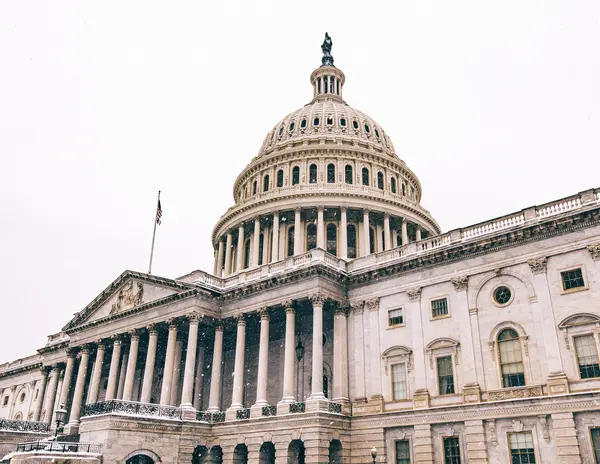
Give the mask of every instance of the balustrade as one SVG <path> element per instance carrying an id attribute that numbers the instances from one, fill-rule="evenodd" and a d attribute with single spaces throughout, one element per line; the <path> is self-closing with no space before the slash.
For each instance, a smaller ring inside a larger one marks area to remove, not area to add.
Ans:
<path id="1" fill-rule="evenodd" d="M 0 419 L 0 430 L 10 431 L 25 432 L 31 432 L 48 433 L 50 430 L 50 424 L 45 422 L 35 421 L 13 420 L 4 419 Z"/>
<path id="2" fill-rule="evenodd" d="M 163 406 L 156 404 L 142 403 L 129 401 L 115 400 L 109 401 L 101 402 L 85 405 L 82 411 L 82 416 L 93 416 L 105 414 L 111 414 L 115 413 L 129 415 L 154 417 L 164 419 L 181 419 L 181 410 L 179 407 Z"/>

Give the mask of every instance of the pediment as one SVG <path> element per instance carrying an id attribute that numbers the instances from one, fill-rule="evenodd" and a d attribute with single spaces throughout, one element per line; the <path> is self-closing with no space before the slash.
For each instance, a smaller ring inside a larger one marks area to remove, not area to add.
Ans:
<path id="1" fill-rule="evenodd" d="M 81 325 L 141 306 L 168 297 L 177 293 L 184 292 L 196 287 L 195 285 L 132 271 L 126 271 L 114 281 L 67 324 L 62 330 L 69 330 Z"/>
<path id="2" fill-rule="evenodd" d="M 432 341 L 427 345 L 426 350 L 430 351 L 449 347 L 453 347 L 455 348 L 459 345 L 458 341 L 452 338 L 448 338 L 442 337 L 444 338 L 438 338 Z"/>
<path id="3" fill-rule="evenodd" d="M 409 355 L 413 352 L 410 348 L 403 346 L 393 346 L 393 347 L 386 349 L 382 354 L 382 358 L 387 358 L 396 356 Z"/>
<path id="4" fill-rule="evenodd" d="M 582 326 L 587 325 L 595 325 L 600 324 L 600 316 L 592 313 L 578 313 L 573 315 L 569 316 L 559 323 L 558 327 L 561 329 L 566 329 L 572 327 Z"/>

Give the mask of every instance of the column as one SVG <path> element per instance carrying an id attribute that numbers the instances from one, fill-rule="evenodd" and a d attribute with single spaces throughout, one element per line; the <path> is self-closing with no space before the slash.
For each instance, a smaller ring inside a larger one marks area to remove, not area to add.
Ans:
<path id="1" fill-rule="evenodd" d="M 160 405 L 169 405 L 170 400 L 173 372 L 173 368 L 175 355 L 177 332 L 177 326 L 176 321 L 172 319 L 169 322 L 168 338 L 163 375 L 160 400 Z"/>
<path id="2" fill-rule="evenodd" d="M 57 365 L 52 368 L 50 376 L 50 383 L 48 386 L 48 397 L 45 402 L 44 406 L 46 407 L 44 417 L 44 421 L 49 425 L 52 421 L 52 415 L 54 412 L 54 403 L 56 400 L 56 396 L 58 384 L 58 378 L 60 375 L 60 367 Z M 44 399 L 42 396 L 42 400 Z"/>
<path id="3" fill-rule="evenodd" d="M 255 406 L 260 407 L 267 405 L 268 365 L 269 339 L 269 332 L 270 316 L 267 308 L 263 308 L 260 312 L 260 338 L 258 363 L 257 384 L 257 394 Z"/>
<path id="4" fill-rule="evenodd" d="M 158 330 L 156 324 L 150 324 L 147 328 L 149 334 L 149 338 L 146 358 L 143 381 L 142 386 L 142 390 L 140 398 L 140 402 L 146 403 L 150 403 L 153 383 L 158 335 Z"/>
<path id="5" fill-rule="evenodd" d="M 72 377 L 75 359 L 76 351 L 72 349 L 67 349 L 67 359 L 64 377 L 63 380 L 60 398 L 58 403 L 65 405 L 65 409 L 69 410 L 68 405 L 68 400 L 69 396 L 70 386 L 72 382 Z"/>
<path id="6" fill-rule="evenodd" d="M 294 242 L 294 256 L 301 254 L 304 247 L 302 246 L 301 239 L 301 208 L 295 209 Z"/>
<path id="7" fill-rule="evenodd" d="M 130 346 L 123 393 L 123 401 L 131 401 L 133 393 L 133 386 L 137 365 L 137 361 L 139 346 L 139 333 L 135 330 L 130 331 Z"/>
<path id="8" fill-rule="evenodd" d="M 218 257 L 218 246 L 215 250 L 214 248 L 214 254 L 213 252 L 214 258 L 213 275 L 217 276 L 217 271 L 219 262 Z"/>
<path id="9" fill-rule="evenodd" d="M 66 429 L 66 433 L 72 435 L 77 433 L 79 428 L 81 407 L 83 400 L 83 395 L 85 387 L 89 358 L 89 350 L 87 347 L 83 347 L 81 351 L 81 355 L 73 399 L 69 420 Z"/>
<path id="10" fill-rule="evenodd" d="M 577 437 L 577 433 L 572 412 L 565 412 L 561 413 L 551 414 L 554 436 L 556 439 L 556 455 L 555 453 L 556 464 L 579 464 L 582 462 L 580 453 L 579 444 Z M 548 427 L 546 416 L 541 416 L 539 420 L 543 421 L 544 429 Z"/>
<path id="11" fill-rule="evenodd" d="M 339 256 L 343 259 L 347 259 L 347 207 L 343 207 L 339 209 L 341 213 L 340 218 L 339 243 L 340 244 L 338 252 Z"/>
<path id="12" fill-rule="evenodd" d="M 178 405 L 178 399 L 179 387 L 181 375 L 181 364 L 183 352 L 183 340 L 176 340 L 175 350 L 175 354 L 173 362 L 173 369 L 170 394 L 169 405 L 174 406 Z"/>
<path id="13" fill-rule="evenodd" d="M 119 365 L 121 350 L 121 341 L 119 337 L 114 335 L 113 340 L 113 349 L 111 359 L 111 363 L 110 367 L 106 393 L 105 400 L 108 401 L 115 399 L 117 384 L 117 380 Z"/>
<path id="14" fill-rule="evenodd" d="M 215 333 L 213 354 L 213 358 L 211 368 L 211 380 L 209 398 L 209 407 L 207 411 L 212 412 L 220 411 L 221 380 L 222 362 L 223 332 L 223 324 L 216 320 L 215 325 Z"/>
<path id="15" fill-rule="evenodd" d="M 401 228 L 401 232 L 402 246 L 407 245 L 408 243 L 408 233 L 407 226 L 408 224 L 405 218 L 402 219 Z"/>
<path id="16" fill-rule="evenodd" d="M 195 380 L 193 405 L 196 410 L 200 410 L 201 408 L 203 377 L 204 368 L 205 346 L 200 345 L 198 348 L 196 371 L 196 376 Z"/>
<path id="17" fill-rule="evenodd" d="M 39 391 L 38 398 L 34 412 L 33 421 L 39 421 L 40 419 L 46 389 L 49 372 L 48 367 L 41 367 L 41 374 L 40 387 Z"/>
<path id="18" fill-rule="evenodd" d="M 414 409 L 429 408 L 429 393 L 427 389 L 426 374 L 427 371 L 424 347 L 422 324 L 421 297 L 421 287 L 416 287 L 407 290 L 408 299 L 407 312 L 406 317 L 412 327 L 413 353 L 415 380 L 415 390 L 413 396 L 413 405 Z"/>
<path id="19" fill-rule="evenodd" d="M 225 261 L 224 276 L 226 277 L 231 274 L 232 264 L 232 239 L 233 241 L 232 233 L 228 232 L 227 234 L 225 252 Z"/>
<path id="20" fill-rule="evenodd" d="M 241 271 L 244 267 L 244 255 L 245 247 L 244 240 L 245 242 L 244 231 L 244 226 L 242 222 L 239 226 L 238 230 L 237 253 L 237 263 L 236 268 L 237 272 Z"/>
<path id="21" fill-rule="evenodd" d="M 467 453 L 469 460 L 469 464 L 488 464 L 487 448 L 487 444 L 485 436 L 485 432 L 482 420 L 467 420 L 465 423 L 466 447 Z"/>
<path id="22" fill-rule="evenodd" d="M 260 239 L 260 218 L 259 216 L 254 219 L 253 245 L 252 250 L 252 259 L 250 260 L 251 266 L 255 267 L 259 265 L 259 261 Z"/>
<path id="23" fill-rule="evenodd" d="M 292 403 L 296 401 L 294 394 L 295 370 L 295 312 L 292 301 L 288 301 L 283 304 L 286 314 L 285 339 L 284 364 L 283 389 L 283 395 L 281 403 Z"/>
<path id="24" fill-rule="evenodd" d="M 124 349 L 122 354 L 119 373 L 117 393 L 116 399 L 123 400 L 123 393 L 125 384 L 126 372 L 128 363 L 129 355 L 128 350 Z"/>
<path id="25" fill-rule="evenodd" d="M 325 237 L 324 214 L 324 209 L 321 205 L 317 209 L 317 248 L 326 249 L 325 244 Z"/>
<path id="26" fill-rule="evenodd" d="M 273 229 L 272 240 L 271 259 L 271 263 L 278 261 L 279 259 L 278 253 L 279 249 L 279 213 L 274 211 L 273 216 Z"/>
<path id="27" fill-rule="evenodd" d="M 193 400 L 194 377 L 196 364 L 196 355 L 198 335 L 199 314 L 194 312 L 188 316 L 189 324 L 187 347 L 187 353 L 185 363 L 181 407 L 187 409 L 194 409 L 192 402 Z"/>
<path id="28" fill-rule="evenodd" d="M 414 438 L 415 460 L 416 464 L 433 464 L 434 462 L 433 442 L 430 424 L 420 424 L 414 426 Z"/>
<path id="29" fill-rule="evenodd" d="M 348 332 L 347 321 L 348 307 L 345 305 L 339 305 L 335 308 L 334 317 L 333 374 L 333 401 L 340 402 L 344 402 L 349 400 L 348 372 Z"/>
<path id="30" fill-rule="evenodd" d="M 416 231 L 416 241 L 420 241 L 422 238 L 422 233 L 420 227 L 417 226 Z"/>
<path id="31" fill-rule="evenodd" d="M 244 407 L 243 402 L 244 373 L 245 351 L 246 325 L 245 316 L 242 314 L 237 317 L 237 330 L 235 356 L 234 377 L 231 409 L 234 410 L 240 409 Z"/>
<path id="32" fill-rule="evenodd" d="M 365 209 L 363 212 L 363 231 L 362 235 L 363 237 L 363 241 L 361 249 L 361 256 L 366 256 L 370 254 L 370 236 L 369 213 L 369 209 Z"/>
<path id="33" fill-rule="evenodd" d="M 392 244 L 390 226 L 390 215 L 386 213 L 384 215 L 384 250 L 386 251 L 392 248 Z"/>
<path id="34" fill-rule="evenodd" d="M 312 346 L 312 386 L 310 399 L 324 399 L 323 386 L 323 313 L 324 295 L 317 294 L 310 297 L 313 308 L 313 323 Z"/>
<path id="35" fill-rule="evenodd" d="M 97 345 L 96 354 L 96 358 L 93 371 L 91 380 L 90 391 L 88 399 L 88 403 L 91 404 L 96 403 L 98 399 L 99 390 L 104 356 L 105 351 L 105 347 L 102 341 L 99 341 Z"/>
<path id="36" fill-rule="evenodd" d="M 270 226 L 266 225 L 263 229 L 263 234 L 264 238 L 263 243 L 263 247 L 262 260 L 261 262 L 263 265 L 269 263 L 270 261 L 271 242 L 270 241 Z"/>
<path id="37" fill-rule="evenodd" d="M 225 246 L 223 240 L 219 237 L 218 246 L 217 259 L 218 263 L 217 268 L 215 274 L 216 276 L 221 277 L 222 275 L 222 269 L 225 250 Z"/>
<path id="38" fill-rule="evenodd" d="M 365 349 L 364 336 L 365 324 L 363 318 L 364 306 L 364 302 L 360 302 L 352 304 L 351 309 L 353 316 L 354 338 L 354 358 L 355 378 L 354 378 L 356 393 L 355 401 L 359 403 L 362 402 L 366 402 L 366 382 Z"/>
<path id="39" fill-rule="evenodd" d="M 367 371 L 367 380 L 366 389 L 367 397 L 371 400 L 376 400 L 377 404 L 381 404 L 382 399 L 381 362 L 380 333 L 380 319 L 379 315 L 380 301 L 378 297 L 365 300 L 365 309 L 367 310 L 364 324 L 368 324 L 368 355 L 366 359 L 368 360 Z"/>

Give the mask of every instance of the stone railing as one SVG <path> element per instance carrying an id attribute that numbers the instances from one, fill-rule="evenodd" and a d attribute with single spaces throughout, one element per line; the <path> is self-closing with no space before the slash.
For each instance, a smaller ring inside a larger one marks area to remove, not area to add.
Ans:
<path id="1" fill-rule="evenodd" d="M 196 414 L 196 420 L 201 422 L 205 422 L 211 424 L 216 423 L 220 423 L 225 421 L 225 412 L 214 412 L 198 411 Z"/>
<path id="2" fill-rule="evenodd" d="M 289 404 L 289 412 L 290 414 L 299 413 L 304 413 L 305 411 L 306 406 L 304 402 L 298 402 L 294 403 Z"/>
<path id="3" fill-rule="evenodd" d="M 48 423 L 34 421 L 14 420 L 0 419 L 0 430 L 9 431 L 26 432 L 49 433 L 50 427 Z"/>
<path id="4" fill-rule="evenodd" d="M 35 442 L 30 442 L 18 444 L 16 448 L 16 452 L 23 452 L 40 451 L 49 452 L 72 453 L 85 453 L 100 454 L 102 450 L 102 445 L 98 443 L 68 442 L 46 441 L 39 441 Z"/>
<path id="5" fill-rule="evenodd" d="M 245 420 L 250 419 L 250 408 L 242 408 L 244 409 L 240 409 L 236 410 L 236 420 Z"/>
<path id="6" fill-rule="evenodd" d="M 81 416 L 92 416 L 106 414 L 121 414 L 130 415 L 151 417 L 163 419 L 181 419 L 181 409 L 177 407 L 167 406 L 163 406 L 155 404 L 117 400 L 107 401 L 84 405 Z"/>
<path id="7" fill-rule="evenodd" d="M 342 405 L 338 403 L 336 403 L 330 402 L 328 405 L 328 412 L 332 413 L 341 414 L 342 414 Z"/>
<path id="8" fill-rule="evenodd" d="M 269 417 L 276 416 L 277 414 L 277 407 L 273 405 L 262 406 L 262 416 L 265 417 Z"/>

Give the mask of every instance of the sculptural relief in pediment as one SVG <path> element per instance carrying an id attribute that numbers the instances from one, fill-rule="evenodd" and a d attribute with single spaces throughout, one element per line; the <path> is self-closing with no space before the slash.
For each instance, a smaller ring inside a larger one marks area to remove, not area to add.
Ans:
<path id="1" fill-rule="evenodd" d="M 135 283 L 135 289 L 133 280 L 129 280 L 117 293 L 116 300 L 112 303 L 110 312 L 111 314 L 132 308 L 141 304 L 144 302 L 144 285 L 139 281 Z"/>

